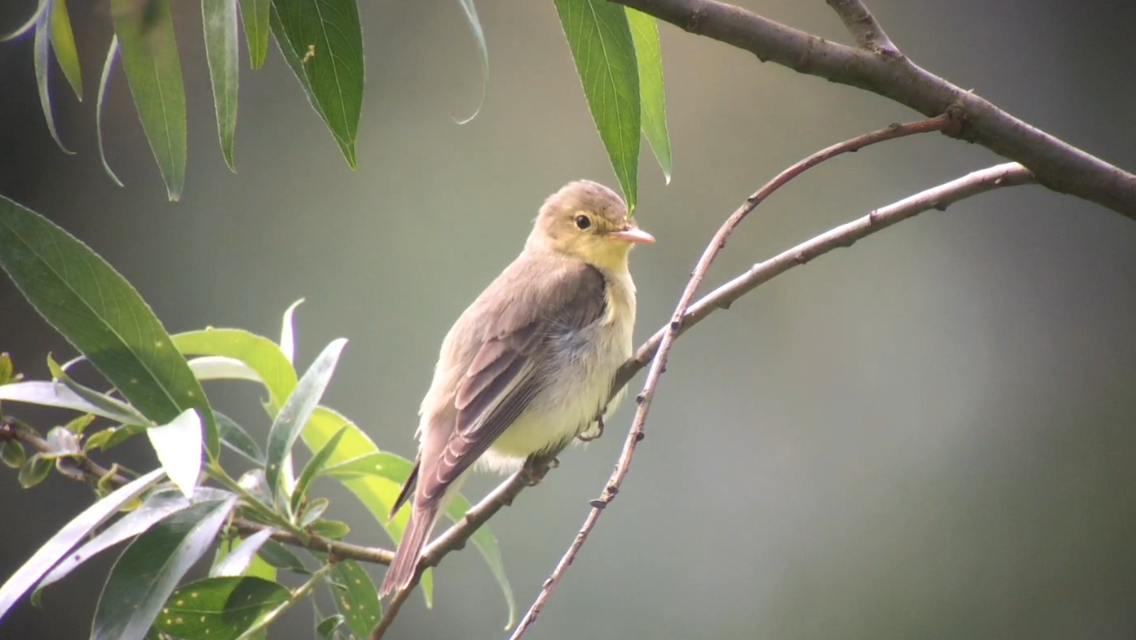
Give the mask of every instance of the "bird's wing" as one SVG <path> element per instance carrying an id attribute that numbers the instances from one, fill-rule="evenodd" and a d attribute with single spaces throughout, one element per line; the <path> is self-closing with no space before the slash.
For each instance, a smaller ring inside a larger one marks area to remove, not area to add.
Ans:
<path id="1" fill-rule="evenodd" d="M 439 497 L 448 485 L 470 467 L 521 414 L 547 382 L 548 351 L 556 337 L 578 331 L 600 319 L 606 310 L 605 279 L 594 267 L 581 263 L 562 267 L 542 280 L 537 289 L 524 292 L 525 304 L 517 304 L 518 300 L 498 296 L 499 308 L 486 308 L 480 315 L 487 323 L 482 340 L 455 395 L 456 423 L 432 471 L 431 478 L 420 478 L 419 490 L 424 498 Z"/>

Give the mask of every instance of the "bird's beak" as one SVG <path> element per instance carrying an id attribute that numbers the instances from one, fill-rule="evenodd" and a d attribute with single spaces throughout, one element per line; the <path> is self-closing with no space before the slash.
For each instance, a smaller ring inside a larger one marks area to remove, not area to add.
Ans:
<path id="1" fill-rule="evenodd" d="M 647 244 L 654 243 L 655 239 L 652 235 L 632 224 L 619 231 L 614 232 L 609 235 L 614 239 L 635 244 Z"/>

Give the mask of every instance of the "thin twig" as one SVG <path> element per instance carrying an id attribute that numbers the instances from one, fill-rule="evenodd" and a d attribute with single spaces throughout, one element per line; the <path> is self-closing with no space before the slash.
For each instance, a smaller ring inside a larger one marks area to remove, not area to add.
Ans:
<path id="1" fill-rule="evenodd" d="M 861 0 L 827 0 L 828 5 L 833 8 L 857 43 L 862 48 L 881 55 L 893 58 L 899 58 L 903 55 L 886 34 L 879 23 Z"/>
<path id="2" fill-rule="evenodd" d="M 875 93 L 931 117 L 957 106 L 965 124 L 960 138 L 975 143 L 1031 169 L 1039 184 L 1058 192 L 1072 194 L 1136 220 L 1136 176 L 1034 127 L 985 99 L 919 67 L 907 58 L 892 59 L 858 48 L 833 42 L 763 17 L 745 9 L 718 0 L 612 0 L 670 23 L 690 33 L 704 36 L 755 54 L 759 59 L 781 65 L 801 73 Z"/>
<path id="3" fill-rule="evenodd" d="M 642 390 L 636 397 L 637 409 L 624 445 L 613 472 L 598 499 L 591 501 L 591 509 L 573 541 L 543 585 L 537 597 L 511 636 L 511 640 L 519 640 L 537 617 L 598 521 L 603 510 L 614 500 L 629 470 L 638 444 L 644 438 L 645 421 L 659 381 L 665 370 L 669 352 L 683 325 L 684 319 L 696 293 L 716 257 L 724 248 L 729 237 L 750 212 L 777 190 L 809 169 L 840 154 L 855 151 L 870 145 L 918 133 L 944 131 L 958 124 L 948 113 L 934 118 L 909 124 L 894 124 L 887 128 L 856 137 L 814 153 L 784 170 L 747 199 L 722 225 L 706 247 L 682 294 L 659 344 Z"/>

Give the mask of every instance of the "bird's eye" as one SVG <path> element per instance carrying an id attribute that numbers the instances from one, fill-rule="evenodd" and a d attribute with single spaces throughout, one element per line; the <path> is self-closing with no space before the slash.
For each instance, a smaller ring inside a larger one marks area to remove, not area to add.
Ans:
<path id="1" fill-rule="evenodd" d="M 575 218 L 574 222 L 578 229 L 582 230 L 586 230 L 591 227 L 591 222 L 590 218 L 584 215 L 580 215 Z"/>

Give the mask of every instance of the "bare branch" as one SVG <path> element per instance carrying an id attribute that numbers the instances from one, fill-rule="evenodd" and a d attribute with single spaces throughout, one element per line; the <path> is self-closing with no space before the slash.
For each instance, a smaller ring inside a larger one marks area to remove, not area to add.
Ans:
<path id="1" fill-rule="evenodd" d="M 850 33 L 861 48 L 877 54 L 893 58 L 902 57 L 901 53 L 891 41 L 873 15 L 861 0 L 826 0 L 838 15 Z"/>
<path id="2" fill-rule="evenodd" d="M 988 101 L 930 73 L 905 58 L 891 58 L 825 40 L 762 17 L 744 9 L 714 0 L 614 0 L 684 29 L 754 53 L 760 60 L 774 62 L 796 71 L 876 93 L 931 117 L 957 107 L 965 124 L 960 136 L 1030 169 L 1039 184 L 1055 191 L 1081 197 L 1136 220 L 1136 175 L 1124 171 L 1018 119 Z"/>

